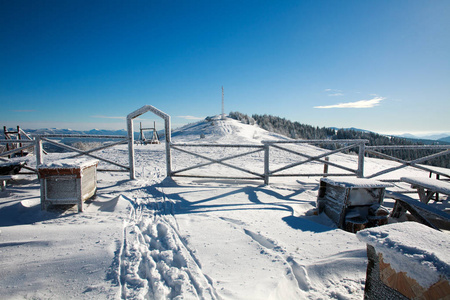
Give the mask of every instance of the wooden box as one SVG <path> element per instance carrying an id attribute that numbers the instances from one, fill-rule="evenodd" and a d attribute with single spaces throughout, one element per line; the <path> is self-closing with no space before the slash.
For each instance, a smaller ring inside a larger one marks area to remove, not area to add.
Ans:
<path id="1" fill-rule="evenodd" d="M 318 197 L 317 201 L 319 213 L 323 212 L 340 228 L 351 232 L 355 232 L 366 227 L 371 223 L 376 224 L 380 224 L 387 220 L 388 211 L 384 212 L 380 207 L 383 201 L 386 187 L 393 186 L 390 184 L 370 179 L 356 178 L 321 178 Z"/>
<path id="2" fill-rule="evenodd" d="M 44 164 L 39 166 L 38 169 L 41 187 L 41 209 L 46 210 L 49 204 L 57 205 L 62 204 L 77 204 L 79 212 L 83 211 L 83 202 L 91 197 L 96 193 L 97 187 L 97 170 L 98 160 L 87 160 L 67 159 L 62 161 Z"/>

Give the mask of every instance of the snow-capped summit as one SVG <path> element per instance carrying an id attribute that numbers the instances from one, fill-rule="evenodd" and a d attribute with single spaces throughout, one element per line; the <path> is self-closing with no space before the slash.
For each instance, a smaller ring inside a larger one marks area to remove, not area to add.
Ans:
<path id="1" fill-rule="evenodd" d="M 212 117 L 208 117 L 203 120 L 189 124 L 177 129 L 172 132 L 172 138 L 174 142 L 196 142 L 244 144 L 249 143 L 254 144 L 254 143 L 258 144 L 265 140 L 283 140 L 287 139 L 286 137 L 275 133 L 271 133 L 261 128 L 257 125 L 253 125 L 245 124 L 237 120 L 227 117 L 222 121 L 221 116 L 217 115 Z"/>

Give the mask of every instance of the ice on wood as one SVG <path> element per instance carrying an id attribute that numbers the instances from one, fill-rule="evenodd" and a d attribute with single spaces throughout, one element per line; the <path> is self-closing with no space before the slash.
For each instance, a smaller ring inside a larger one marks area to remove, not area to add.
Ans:
<path id="1" fill-rule="evenodd" d="M 38 169 L 70 169 L 74 168 L 81 169 L 96 165 L 100 162 L 98 161 L 100 160 L 79 158 L 80 159 L 65 159 L 54 161 L 52 161 L 46 162 L 38 166 Z"/>
<path id="2" fill-rule="evenodd" d="M 326 178 L 322 178 L 321 180 L 332 185 L 336 186 L 340 186 L 346 188 L 379 188 L 392 187 L 393 185 L 389 183 L 383 182 L 377 180 L 361 178 L 356 178 L 328 177 Z"/>
<path id="3" fill-rule="evenodd" d="M 441 276 L 450 279 L 450 257 L 448 254 L 450 242 L 450 235 L 435 230 L 427 226 L 414 222 L 404 222 L 366 229 L 358 232 L 357 237 L 362 241 L 374 247 L 377 253 L 382 253 L 384 261 L 390 264 L 393 269 L 398 272 L 406 272 L 409 277 L 414 279 L 423 287 L 428 288 L 433 284 L 440 280 Z"/>
<path id="4" fill-rule="evenodd" d="M 450 183 L 445 181 L 438 180 L 430 178 L 422 177 L 402 177 L 401 180 L 410 184 L 420 186 L 425 186 L 431 189 L 431 190 L 450 195 Z"/>

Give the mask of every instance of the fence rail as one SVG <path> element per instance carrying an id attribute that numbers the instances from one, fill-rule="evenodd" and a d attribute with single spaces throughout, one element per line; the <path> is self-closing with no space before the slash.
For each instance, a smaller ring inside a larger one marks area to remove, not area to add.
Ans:
<path id="1" fill-rule="evenodd" d="M 175 171 L 171 171 L 171 176 L 200 178 L 223 179 L 264 179 L 264 174 L 260 174 L 247 169 L 230 164 L 225 162 L 225 161 L 241 157 L 260 152 L 264 151 L 264 146 L 260 145 L 242 144 L 186 144 L 178 144 L 172 143 L 170 146 L 171 149 L 188 154 L 192 156 L 200 158 L 208 161 L 209 162 L 199 164 Z M 180 173 L 214 164 L 219 164 L 251 175 L 254 177 L 233 177 L 221 176 L 199 175 L 194 175 L 180 174 Z M 211 158 L 185 149 L 181 149 L 184 147 L 194 147 L 225 148 L 254 148 L 258 150 L 249 151 L 242 153 L 218 159 Z"/>
<path id="2" fill-rule="evenodd" d="M 365 178 L 374 178 L 409 166 L 425 171 L 450 178 L 450 175 L 428 167 L 423 165 L 418 164 L 443 156 L 450 154 L 450 145 L 404 145 L 400 146 L 394 145 L 389 146 L 366 146 L 365 151 L 366 153 L 374 155 L 384 159 L 391 160 L 400 163 L 400 165 L 395 167 L 388 168 L 368 176 Z M 383 150 L 407 150 L 411 151 L 420 150 L 443 150 L 443 151 L 412 160 L 406 160 L 398 158 L 394 156 L 379 152 Z M 389 181 L 396 181 L 394 180 L 386 180 Z"/>
<path id="3" fill-rule="evenodd" d="M 37 148 L 36 151 L 37 166 L 41 165 L 44 161 L 43 156 L 43 149 L 42 142 L 44 141 L 58 147 L 76 152 L 79 154 L 69 157 L 72 158 L 82 156 L 84 155 L 116 166 L 123 169 L 98 169 L 98 171 L 117 172 L 129 171 L 130 170 L 129 166 L 124 165 L 120 164 L 108 159 L 92 154 L 94 152 L 115 146 L 121 144 L 127 144 L 129 139 L 125 136 L 105 135 L 80 135 L 58 134 L 51 134 L 49 135 L 40 135 L 35 138 Z M 51 138 L 84 138 L 107 139 L 120 139 L 120 141 L 101 146 L 96 148 L 85 151 L 76 148 L 50 139 Z"/>
<path id="4" fill-rule="evenodd" d="M 402 146 L 398 145 L 390 146 L 367 146 L 369 140 L 360 139 L 356 140 L 301 140 L 263 141 L 263 145 L 235 144 L 178 144 L 172 143 L 169 148 L 209 161 L 204 163 L 199 164 L 170 172 L 171 176 L 199 178 L 253 179 L 262 180 L 268 185 L 270 177 L 324 176 L 354 176 L 362 178 L 375 178 L 409 166 L 425 171 L 450 178 L 450 174 L 419 164 L 435 158 L 450 154 L 450 145 L 414 145 Z M 214 164 L 218 164 L 250 174 L 253 177 L 237 177 L 209 176 L 198 174 L 187 175 L 184 172 Z M 226 161 L 252 154 L 263 151 L 264 155 L 264 171 L 262 174 L 251 171 L 247 169 L 226 163 Z M 204 155 L 184 149 L 186 147 L 197 147 L 212 148 L 216 147 L 225 148 L 257 148 L 255 150 L 233 155 L 221 159 L 207 157 Z M 364 162 L 366 154 L 369 154 L 400 163 L 400 165 L 383 170 L 376 173 L 365 176 L 364 171 Z M 283 151 L 304 158 L 303 160 L 293 161 L 291 163 L 276 169 L 271 169 L 270 150 L 271 148 Z M 379 152 L 385 150 L 408 150 L 412 151 L 425 150 L 443 150 L 439 152 L 409 161 Z M 358 157 L 356 167 L 352 168 L 335 162 L 328 161 L 329 156 L 340 152 L 344 152 L 351 149 L 357 149 Z M 317 155 L 309 155 L 301 151 L 285 148 L 289 144 L 330 145 L 339 145 L 340 148 L 332 150 L 321 149 L 326 152 Z M 292 173 L 282 172 L 312 162 L 316 162 L 323 163 L 325 167 L 323 173 Z M 346 172 L 338 173 L 337 172 L 331 173 L 327 172 L 328 166 L 337 168 Z M 394 180 L 384 179 L 386 181 L 396 181 Z"/>
<path id="5" fill-rule="evenodd" d="M 363 177 L 363 172 L 364 158 L 363 156 L 365 144 L 369 141 L 365 140 L 296 140 L 292 141 L 265 141 L 263 142 L 267 150 L 265 152 L 265 184 L 269 184 L 269 178 L 272 177 L 282 176 L 286 177 L 299 176 L 352 176 Z M 314 162 L 314 161 L 321 162 L 328 166 L 333 166 L 351 173 L 338 173 L 330 174 L 326 173 L 302 174 L 297 174 L 289 173 L 279 174 L 279 172 L 287 170 L 307 163 Z M 271 147 L 306 158 L 306 160 L 297 161 L 283 167 L 270 171 L 269 147 Z M 319 155 L 313 156 L 297 151 L 280 146 L 279 144 L 306 144 L 315 145 L 319 144 L 324 145 L 343 145 L 344 147 L 328 151 Z M 352 149 L 357 147 L 359 151 L 358 165 L 356 169 L 352 169 L 337 163 L 330 162 L 325 158 L 331 155 L 337 153 Z"/>
<path id="6" fill-rule="evenodd" d="M 124 144 L 128 143 L 127 136 L 103 135 L 83 135 L 61 134 L 50 134 L 46 135 L 38 135 L 33 137 L 36 139 L 0 139 L 0 144 L 8 143 L 27 144 L 24 146 L 0 153 L 0 156 L 6 156 L 31 148 L 36 147 L 36 165 L 38 166 L 44 163 L 44 157 L 43 142 L 49 143 L 60 148 L 69 150 L 75 152 L 79 153 L 67 158 L 76 158 L 85 155 L 105 162 L 114 165 L 121 169 L 98 169 L 98 171 L 109 172 L 129 172 L 130 168 L 128 166 L 120 164 L 108 159 L 92 154 L 94 152 L 106 149 L 120 144 Z M 104 139 L 119 139 L 119 141 L 115 142 L 85 151 L 76 148 L 50 139 L 53 138 L 81 138 Z M 31 167 L 23 166 L 27 169 L 37 173 L 37 169 L 29 168 Z"/>
<path id="7" fill-rule="evenodd" d="M 364 147 L 368 140 L 296 140 L 294 141 L 264 141 L 263 145 L 247 144 L 178 144 L 172 143 L 170 146 L 171 149 L 209 161 L 170 172 L 171 176 L 200 178 L 229 179 L 263 179 L 267 185 L 270 177 L 305 176 L 352 176 L 363 177 L 363 170 L 364 158 L 363 160 Z M 252 177 L 240 177 L 214 176 L 194 174 L 190 175 L 181 173 L 214 164 L 218 164 L 252 175 Z M 307 174 L 281 173 L 280 172 L 314 161 L 320 162 L 346 171 L 349 173 L 334 173 L 330 174 L 322 173 Z M 225 162 L 229 160 L 253 154 L 260 152 L 264 152 L 264 173 L 258 173 L 245 168 L 236 166 Z M 182 149 L 187 147 L 222 148 L 252 148 L 256 150 L 246 152 L 233 155 L 218 159 L 209 157 L 184 149 Z M 293 154 L 306 159 L 295 162 L 274 170 L 270 170 L 270 147 Z M 313 156 L 281 146 L 287 144 L 318 144 L 327 145 L 331 144 L 344 145 L 340 148 L 335 150 L 330 150 L 317 156 Z M 337 163 L 327 161 L 326 157 L 336 153 L 348 150 L 353 148 L 358 148 L 360 155 L 358 159 L 358 165 L 356 169 L 350 168 Z"/>
<path id="8" fill-rule="evenodd" d="M 422 164 L 425 162 L 446 155 L 450 155 L 450 145 L 415 145 L 367 146 L 368 140 L 284 140 L 280 141 L 264 141 L 263 145 L 247 144 L 205 144 L 169 143 L 171 149 L 208 161 L 196 165 L 173 171 L 168 163 L 168 176 L 181 177 L 231 179 L 250 179 L 263 180 L 268 185 L 270 177 L 317 176 L 353 176 L 367 178 L 376 178 L 388 174 L 406 167 L 411 167 L 450 179 L 450 174 Z M 88 156 L 118 167 L 120 169 L 99 169 L 99 171 L 112 172 L 130 172 L 130 167 L 92 153 L 129 142 L 129 136 L 97 135 L 49 134 L 36 136 L 34 140 L 26 139 L 0 139 L 0 144 L 13 143 L 24 145 L 15 149 L 0 153 L 0 157 L 7 156 L 36 146 L 36 154 L 37 166 L 44 162 L 42 143 L 46 142 L 77 153 L 69 158 Z M 51 139 L 52 138 L 86 138 L 119 140 L 93 149 L 84 151 Z M 185 172 L 215 164 L 220 165 L 246 173 L 247 177 L 210 176 L 201 174 L 189 175 Z M 248 169 L 242 166 L 237 166 L 229 163 L 230 160 L 254 154 L 263 151 L 264 157 L 262 163 L 264 171 L 260 173 Z M 364 162 L 367 154 L 399 163 L 399 165 L 385 169 L 369 175 L 364 175 Z M 321 173 L 293 173 L 283 172 L 312 162 L 316 162 L 342 170 L 347 173 L 329 173 L 325 171 Z M 221 158 L 213 158 L 185 149 L 190 148 L 233 148 L 248 149 L 246 151 Z M 326 160 L 329 156 L 337 153 L 346 151 L 357 148 L 358 156 L 356 169 Z M 295 155 L 303 160 L 295 160 L 288 164 L 271 170 L 270 149 L 274 149 Z M 324 152 L 318 155 L 309 155 L 297 149 L 290 149 L 285 146 L 294 144 L 325 145 L 340 145 L 341 149 L 329 150 L 323 149 Z M 424 150 L 433 150 L 439 152 L 411 160 L 402 159 L 382 152 L 386 150 L 390 151 L 401 150 L 415 151 Z M 26 169 L 36 172 L 36 170 L 26 166 Z M 383 179 L 387 181 L 396 181 L 393 179 Z"/>

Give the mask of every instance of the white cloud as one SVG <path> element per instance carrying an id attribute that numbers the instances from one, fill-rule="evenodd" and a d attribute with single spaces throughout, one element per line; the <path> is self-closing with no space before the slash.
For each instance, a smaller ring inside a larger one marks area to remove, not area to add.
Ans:
<path id="1" fill-rule="evenodd" d="M 328 94 L 328 96 L 344 96 L 343 91 L 338 89 L 325 89 L 325 92 L 329 93 Z"/>
<path id="2" fill-rule="evenodd" d="M 315 106 L 314 108 L 324 109 L 335 108 L 371 108 L 379 105 L 381 101 L 385 99 L 384 97 L 375 97 L 375 98 L 368 100 L 362 100 L 354 102 L 341 103 L 333 105 L 323 106 Z"/>
<path id="3" fill-rule="evenodd" d="M 188 116 L 178 116 L 176 117 L 188 120 L 201 120 L 205 118 L 192 116 L 186 115 Z"/>

